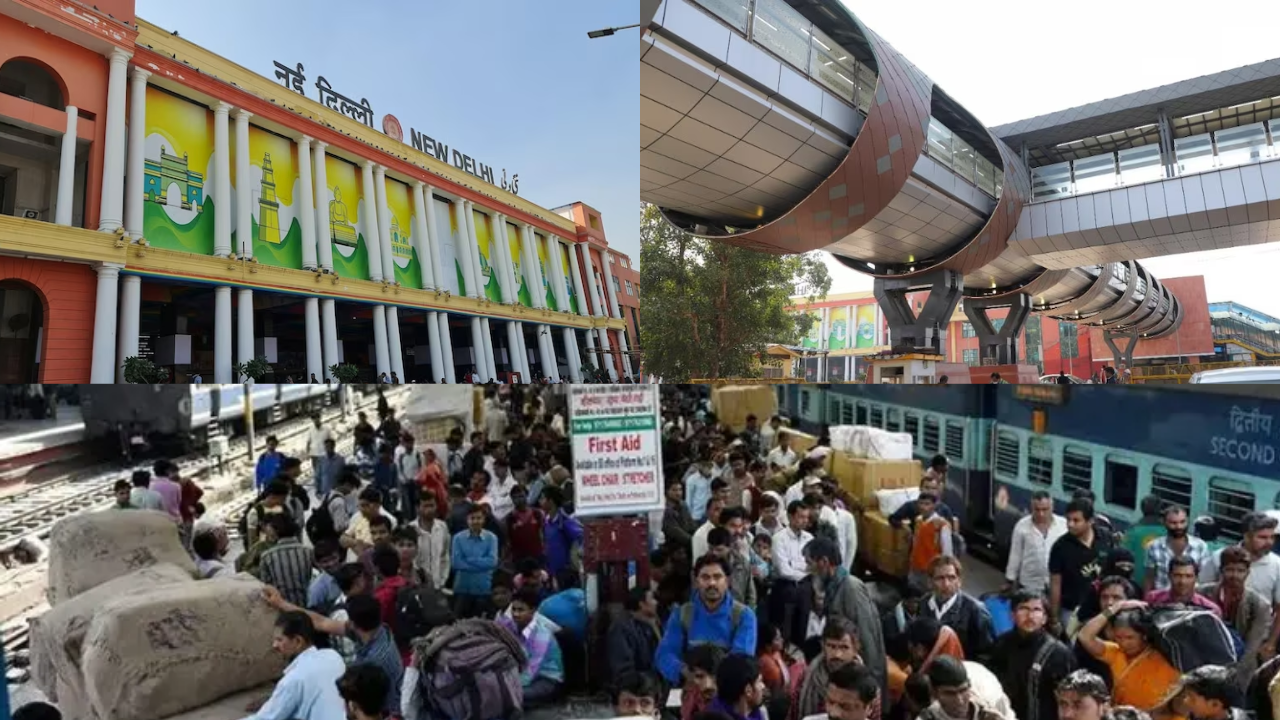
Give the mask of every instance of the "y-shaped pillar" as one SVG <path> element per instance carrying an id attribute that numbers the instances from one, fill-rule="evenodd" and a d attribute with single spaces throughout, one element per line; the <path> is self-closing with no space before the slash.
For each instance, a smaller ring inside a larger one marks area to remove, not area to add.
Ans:
<path id="1" fill-rule="evenodd" d="M 900 348 L 945 355 L 945 346 L 947 327 L 963 289 L 963 276 L 956 271 L 941 269 L 925 273 L 916 278 L 877 278 L 874 282 L 874 295 L 887 320 L 895 349 Z M 918 314 L 912 309 L 908 294 L 925 290 L 930 294 Z"/>
<path id="2" fill-rule="evenodd" d="M 1029 315 L 1031 305 L 1029 296 L 1023 293 L 1015 293 L 1012 297 L 992 298 L 966 298 L 963 305 L 964 313 L 973 327 L 978 340 L 982 359 L 996 365 L 1016 364 L 1018 356 L 1017 347 L 1018 337 Z M 1009 311 L 1000 328 L 996 329 L 988 315 L 989 309 L 1007 307 Z"/>
<path id="3" fill-rule="evenodd" d="M 1132 368 L 1132 357 L 1139 340 L 1140 333 L 1136 324 L 1127 332 L 1113 332 L 1109 330 L 1104 331 L 1104 341 L 1113 354 L 1113 362 L 1117 371 L 1121 368 Z M 1128 339 L 1128 341 L 1122 353 L 1115 342 L 1118 339 Z"/>

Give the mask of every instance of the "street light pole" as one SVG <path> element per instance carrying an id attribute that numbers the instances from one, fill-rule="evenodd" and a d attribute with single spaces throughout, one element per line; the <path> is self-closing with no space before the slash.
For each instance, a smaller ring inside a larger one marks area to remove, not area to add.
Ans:
<path id="1" fill-rule="evenodd" d="M 632 25 L 601 29 L 602 30 L 589 31 L 588 34 L 589 39 L 597 39 L 603 37 L 613 36 L 618 31 L 640 27 L 640 24 L 634 24 Z"/>

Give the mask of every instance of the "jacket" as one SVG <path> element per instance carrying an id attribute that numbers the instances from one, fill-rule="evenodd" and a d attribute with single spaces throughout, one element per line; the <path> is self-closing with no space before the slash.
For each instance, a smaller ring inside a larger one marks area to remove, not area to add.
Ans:
<path id="1" fill-rule="evenodd" d="M 659 644 L 659 635 L 656 626 L 631 616 L 620 620 L 612 625 L 609 629 L 606 640 L 608 671 L 612 678 L 618 678 L 627 672 L 653 672 L 656 652 Z"/>
<path id="2" fill-rule="evenodd" d="M 876 678 L 883 692 L 887 685 L 886 650 L 878 608 L 865 584 L 858 578 L 848 575 L 841 581 L 841 585 L 830 595 L 833 599 L 826 609 L 827 617 L 843 617 L 851 621 L 858 628 L 859 642 L 861 646 L 860 654 L 868 668 Z"/>
<path id="3" fill-rule="evenodd" d="M 675 503 L 668 501 L 664 513 L 662 530 L 667 542 L 687 548 L 691 547 L 693 534 L 697 529 L 697 525 L 684 502 Z"/>
<path id="4" fill-rule="evenodd" d="M 733 603 L 731 598 L 726 597 L 713 612 L 702 603 L 701 595 L 695 593 L 689 603 L 692 607 L 692 619 L 691 626 L 687 639 L 679 609 L 673 609 L 655 656 L 655 664 L 661 676 L 674 685 L 682 682 L 683 654 L 687 647 L 702 644 L 714 644 L 732 654 L 740 654 L 755 657 L 757 622 L 754 611 L 747 607 L 742 610 L 737 627 L 732 626 Z"/>
<path id="5" fill-rule="evenodd" d="M 966 660 L 983 661 L 990 650 L 994 640 L 993 621 L 984 604 L 966 593 L 960 592 L 948 608 L 946 603 L 939 603 L 940 608 L 946 608 L 938 619 L 941 623 L 951 628 L 956 634 L 964 651 Z M 927 613 L 934 612 L 932 605 L 936 600 L 932 594 L 926 599 L 922 612 Z"/>
<path id="6" fill-rule="evenodd" d="M 1222 605 L 1221 583 L 1213 583 L 1196 588 L 1199 592 L 1223 607 L 1223 621 L 1242 639 L 1244 647 L 1236 666 L 1236 673 L 1242 687 L 1246 685 L 1259 664 L 1259 650 L 1267 639 L 1272 621 L 1272 610 L 1267 600 L 1260 594 L 1247 588 L 1232 617 L 1226 617 L 1226 607 Z"/>

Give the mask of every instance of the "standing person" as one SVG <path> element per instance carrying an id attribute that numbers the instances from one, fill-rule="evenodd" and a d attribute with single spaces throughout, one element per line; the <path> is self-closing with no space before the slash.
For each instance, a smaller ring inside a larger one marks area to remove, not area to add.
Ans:
<path id="1" fill-rule="evenodd" d="M 331 615 L 343 594 L 338 582 L 336 575 L 341 567 L 345 551 L 337 544 L 336 540 L 324 540 L 314 545 L 314 563 L 317 570 L 308 587 L 305 608 L 327 616 Z"/>
<path id="2" fill-rule="evenodd" d="M 1014 616 L 1015 628 L 997 638 L 991 654 L 990 668 L 999 680 L 1018 720 L 1054 720 L 1057 706 L 1054 689 L 1074 668 L 1074 658 L 1070 649 L 1046 631 L 1049 618 L 1048 602 L 1042 593 L 1029 589 L 1019 589 L 1012 595 L 1010 602 Z"/>
<path id="3" fill-rule="evenodd" d="M 423 450 L 423 457 L 424 465 L 417 478 L 417 482 L 422 493 L 430 494 L 435 497 L 439 514 L 446 515 L 448 511 L 448 498 L 447 485 L 444 468 L 434 450 L 428 447 Z"/>
<path id="4" fill-rule="evenodd" d="M 1049 556 L 1051 620 L 1055 620 L 1064 628 L 1068 625 L 1071 614 L 1077 609 L 1096 580 L 1103 560 L 1112 547 L 1112 535 L 1104 532 L 1095 532 L 1093 504 L 1088 500 L 1074 499 L 1066 505 L 1065 515 L 1068 526 L 1067 534 L 1058 539 L 1051 548 Z"/>
<path id="5" fill-rule="evenodd" d="M 394 460 L 396 471 L 397 490 L 399 497 L 398 517 L 401 522 L 409 522 L 416 516 L 421 489 L 417 480 L 425 465 L 425 459 L 421 451 L 416 449 L 414 437 L 406 431 L 400 434 L 400 444 L 395 450 Z M 393 419 L 389 410 L 388 420 Z"/>
<path id="6" fill-rule="evenodd" d="M 543 530 L 546 518 L 541 509 L 530 507 L 528 503 L 528 492 L 522 485 L 516 485 L 509 491 L 513 507 L 503 522 L 504 526 L 508 559 L 513 566 L 520 566 L 523 561 L 531 559 L 540 561 L 544 553 Z"/>
<path id="7" fill-rule="evenodd" d="M 437 590 L 443 588 L 449 577 L 451 566 L 451 535 L 445 522 L 438 517 L 438 508 L 435 496 L 429 493 L 423 495 L 419 502 L 418 516 L 410 525 L 417 533 L 417 556 L 414 563 L 416 568 L 422 571 Z"/>
<path id="8" fill-rule="evenodd" d="M 729 569 L 722 558 L 706 555 L 695 564 L 694 573 L 698 588 L 693 597 L 670 616 L 655 657 L 655 663 L 662 676 L 673 685 L 681 682 L 685 672 L 683 659 L 686 649 L 696 645 L 713 645 L 727 651 L 754 657 L 756 641 L 756 617 L 751 609 L 731 598 L 728 591 Z"/>
<path id="9" fill-rule="evenodd" d="M 275 514 L 267 517 L 266 521 L 271 527 L 276 540 L 274 545 L 263 552 L 260 558 L 258 576 L 265 584 L 278 588 L 283 596 L 293 604 L 304 607 L 307 603 L 309 587 L 311 583 L 313 552 L 302 543 L 299 534 L 299 528 L 287 514 Z"/>
<path id="10" fill-rule="evenodd" d="M 312 415 L 313 426 L 309 431 L 307 440 L 309 456 L 311 461 L 313 481 L 317 496 L 323 496 L 320 486 L 320 462 L 325 453 L 326 442 L 334 439 L 329 429 L 322 426 L 322 421 L 320 413 L 316 413 Z"/>
<path id="11" fill-rule="evenodd" d="M 985 660 L 994 639 L 990 614 L 983 603 L 962 590 L 963 569 L 959 559 L 949 556 L 940 556 L 930 564 L 929 573 L 932 591 L 925 599 L 923 606 L 926 612 L 954 631 L 959 639 L 966 658 L 978 661 Z"/>
<path id="12" fill-rule="evenodd" d="M 369 487 L 361 491 L 358 498 L 358 512 L 351 520 L 346 531 L 339 540 L 342 547 L 350 549 L 359 556 L 365 553 L 376 543 L 371 525 L 374 518 L 384 518 L 379 524 L 385 522 L 389 526 L 394 518 L 382 505 L 382 496 L 376 488 Z"/>
<path id="13" fill-rule="evenodd" d="M 1153 540 L 1146 547 L 1146 565 L 1143 584 L 1144 592 L 1149 593 L 1155 590 L 1163 590 L 1170 587 L 1170 561 L 1176 558 L 1188 558 L 1197 569 L 1203 566 L 1210 556 L 1207 544 L 1199 538 L 1190 535 L 1189 518 L 1187 510 L 1174 504 L 1164 508 L 1163 521 L 1166 534 Z"/>
<path id="14" fill-rule="evenodd" d="M 357 416 L 358 420 L 353 429 L 353 438 L 355 448 L 363 450 L 370 455 L 375 454 L 375 431 L 372 425 L 368 421 L 366 412 L 360 411 Z"/>
<path id="15" fill-rule="evenodd" d="M 1221 582 L 1202 585 L 1199 591 L 1222 608 L 1224 622 L 1240 638 L 1243 649 L 1235 669 L 1242 688 L 1246 687 L 1250 678 L 1258 668 L 1260 649 L 1268 638 L 1271 622 L 1271 606 L 1268 599 L 1246 586 L 1252 561 L 1247 551 L 1239 546 L 1231 546 L 1220 553 L 1218 560 L 1221 571 Z"/>
<path id="16" fill-rule="evenodd" d="M 1054 694 L 1056 700 L 1059 720 L 1111 720 L 1111 694 L 1107 682 L 1101 677 L 1082 668 L 1071 673 L 1059 683 Z"/>
<path id="17" fill-rule="evenodd" d="M 494 534 L 484 529 L 486 514 L 484 506 L 472 506 L 467 516 L 467 529 L 453 536 L 451 547 L 451 564 L 456 576 L 454 587 L 455 613 L 460 618 L 476 617 L 485 614 L 492 590 L 492 576 L 498 561 L 498 540 Z"/>
<path id="18" fill-rule="evenodd" d="M 581 550 L 584 534 L 582 526 L 577 519 L 563 511 L 565 498 L 561 488 L 548 487 L 543 490 L 541 501 L 542 509 L 546 516 L 544 528 L 544 541 L 547 569 L 553 578 L 559 578 L 561 573 L 575 564 L 573 560 L 575 553 Z"/>
<path id="19" fill-rule="evenodd" d="M 952 718 L 970 718 L 974 720 L 1015 720 L 1007 698 L 995 677 L 981 664 L 963 661 L 950 656 L 940 656 L 925 671 L 933 702 L 920 713 L 919 720 L 948 720 Z"/>
<path id="20" fill-rule="evenodd" d="M 385 444 L 380 444 L 378 451 L 378 456 L 373 468 L 373 475 L 371 486 L 380 492 L 385 502 L 395 508 L 398 485 L 397 470 L 393 454 L 394 448 Z"/>
<path id="21" fill-rule="evenodd" d="M 1191 607 L 1196 607 L 1210 611 L 1216 616 L 1222 618 L 1222 610 L 1214 601 L 1198 592 L 1196 585 L 1198 567 L 1192 558 L 1184 556 L 1170 559 L 1166 571 L 1170 584 L 1166 589 L 1149 591 L 1144 598 L 1147 603 L 1154 605 L 1179 604 Z"/>
<path id="22" fill-rule="evenodd" d="M 179 483 L 170 477 L 176 473 L 177 467 L 168 460 L 161 459 L 156 461 L 153 466 L 153 476 L 149 488 L 160 496 L 164 512 L 168 513 L 177 523 L 182 521 L 182 489 Z"/>
<path id="23" fill-rule="evenodd" d="M 791 434 L 784 431 L 777 432 L 777 446 L 770 451 L 766 459 L 766 463 L 775 464 L 784 468 L 788 468 L 793 466 L 798 462 L 798 457 L 794 450 L 790 448 L 791 440 Z"/>
<path id="24" fill-rule="evenodd" d="M 385 444 L 395 447 L 400 443 L 402 428 L 401 424 L 395 416 L 395 411 L 388 405 L 385 409 L 385 413 L 380 406 L 380 414 L 382 421 L 377 430 L 377 434 Z M 385 402 L 385 398 L 380 400 L 380 405 Z"/>
<path id="25" fill-rule="evenodd" d="M 316 479 L 317 499 L 323 498 L 333 491 L 346 469 L 347 465 L 345 458 L 336 452 L 336 441 L 331 438 L 324 441 L 324 454 L 316 461 L 315 471 L 317 475 Z"/>
<path id="26" fill-rule="evenodd" d="M 766 716 L 761 709 L 766 698 L 767 693 L 759 665 L 755 657 L 738 654 L 731 654 L 722 661 L 716 672 L 717 696 L 708 709 L 709 713 L 721 713 L 735 720 L 765 720 Z"/>
<path id="27" fill-rule="evenodd" d="M 797 686 L 791 698 L 791 706 L 788 718 L 799 720 L 830 711 L 827 701 L 827 691 L 834 675 L 843 668 L 850 666 L 861 668 L 877 691 L 867 701 L 866 720 L 879 720 L 882 712 L 882 686 L 864 660 L 869 654 L 862 651 L 858 638 L 860 628 L 845 617 L 832 617 L 821 633 L 821 653 L 807 665 L 802 680 Z"/>
<path id="28" fill-rule="evenodd" d="M 499 522 L 503 522 L 512 509 L 513 503 L 511 495 L 514 488 L 518 487 L 518 483 L 511 471 L 511 467 L 506 458 L 502 457 L 495 457 L 491 481 L 488 490 L 492 503 L 493 515 Z"/>
<path id="29" fill-rule="evenodd" d="M 347 715 L 351 720 L 383 720 L 384 716 L 383 711 L 385 700 L 390 691 L 390 681 L 384 672 L 372 665 L 362 664 L 349 666 L 337 683 L 340 696 L 345 704 Z"/>
<path id="30" fill-rule="evenodd" d="M 909 581 L 920 587 L 928 587 L 930 583 L 930 569 L 937 558 L 954 556 L 955 550 L 951 524 L 937 511 L 938 495 L 922 491 L 915 502 L 920 515 L 915 519 L 910 552 L 910 570 Z"/>
<path id="31" fill-rule="evenodd" d="M 164 511 L 163 500 L 160 495 L 149 487 L 151 482 L 151 473 L 146 470 L 137 470 L 132 473 L 131 480 L 132 488 L 130 495 L 129 504 L 136 509 Z"/>
<path id="32" fill-rule="evenodd" d="M 880 694 L 873 676 L 863 667 L 855 665 L 846 665 L 831 673 L 824 703 L 828 720 L 872 720 L 871 709 L 880 703 Z"/>
<path id="33" fill-rule="evenodd" d="M 283 612 L 276 621 L 272 647 L 289 662 L 281 680 L 275 685 L 270 697 L 248 720 L 346 720 L 344 705 L 338 692 L 337 682 L 346 670 L 341 655 L 332 650 L 315 648 L 314 644 L 315 626 L 306 612 L 295 609 Z"/>
<path id="34" fill-rule="evenodd" d="M 693 535 L 698 529 L 688 508 L 685 504 L 684 497 L 685 492 L 683 483 L 677 479 L 670 479 L 667 484 L 662 529 L 666 542 L 686 547 L 691 547 Z"/>
<path id="35" fill-rule="evenodd" d="M 1158 649 L 1158 632 L 1146 604 L 1135 600 L 1125 600 L 1107 609 L 1086 623 L 1077 636 L 1077 642 L 1092 656 L 1106 663 L 1113 675 L 1114 697 L 1117 704 L 1130 705 L 1150 713 L 1165 700 L 1178 681 L 1180 673 Z M 1099 635 L 1106 626 L 1111 626 L 1113 642 L 1100 639 Z"/>
<path id="36" fill-rule="evenodd" d="M 717 527 L 708 534 L 708 554 L 722 559 L 729 568 L 729 586 L 732 598 L 753 609 L 756 607 L 756 593 L 749 561 L 738 549 L 734 538 L 729 530 L 723 527 Z"/>
<path id="37" fill-rule="evenodd" d="M 1047 593 L 1050 585 L 1050 575 L 1048 566 L 1050 550 L 1055 542 L 1067 533 L 1067 519 L 1053 513 L 1053 499 L 1047 491 L 1040 490 L 1033 493 L 1031 501 L 1031 514 L 1018 520 L 1012 532 L 1010 553 L 1005 573 L 1007 589 L 1024 588 L 1040 593 Z M 1046 695 L 1051 701 L 1051 692 Z"/>
<path id="38" fill-rule="evenodd" d="M 1163 502 L 1157 495 L 1146 495 L 1140 502 L 1141 517 L 1138 522 L 1127 529 L 1124 534 L 1123 547 L 1131 552 L 1136 562 L 1136 569 L 1133 579 L 1140 586 L 1145 586 L 1146 550 L 1150 543 L 1167 532 L 1161 511 Z"/>
<path id="39" fill-rule="evenodd" d="M 258 543 L 260 539 L 260 532 L 267 516 L 287 512 L 285 507 L 289 494 L 288 484 L 282 480 L 274 480 L 266 486 L 260 499 L 254 503 L 246 510 L 243 521 L 244 527 L 243 537 L 246 551 Z"/>
<path id="40" fill-rule="evenodd" d="M 278 449 L 279 442 L 276 436 L 270 434 L 266 440 L 266 449 L 259 457 L 255 467 L 255 489 L 261 491 L 267 483 L 274 479 L 279 472 L 284 456 Z"/>
<path id="41" fill-rule="evenodd" d="M 819 538 L 808 544 L 804 552 L 809 559 L 814 578 L 823 595 L 823 606 L 827 624 L 831 623 L 834 618 L 843 618 L 856 629 L 858 636 L 858 645 L 862 650 L 862 657 L 882 688 L 887 688 L 886 649 L 877 607 L 865 584 L 858 578 L 852 575 L 842 562 L 838 548 L 828 538 Z"/>
<path id="42" fill-rule="evenodd" d="M 804 552 L 806 546 L 813 540 L 813 536 L 805 529 L 808 524 L 808 510 L 802 501 L 793 501 L 788 507 L 788 528 L 773 536 L 773 582 L 770 592 L 770 606 L 769 611 L 771 622 L 782 631 L 787 642 L 798 645 L 805 641 L 810 605 L 809 588 L 801 586 L 807 575 L 807 562 Z"/>
<path id="43" fill-rule="evenodd" d="M 707 552 L 707 537 L 714 528 L 721 526 L 722 516 L 726 510 L 724 500 L 713 496 L 708 501 L 705 513 L 706 521 L 696 529 L 691 538 L 691 560 L 695 562 Z M 736 517 L 736 511 L 729 516 Z"/>
<path id="44" fill-rule="evenodd" d="M 684 477 L 685 497 L 685 504 L 689 510 L 695 523 L 702 523 L 706 518 L 706 512 L 707 504 L 712 498 L 711 484 L 713 479 L 714 471 L 710 453 L 705 451 L 698 462 L 690 466 L 689 473 Z"/>

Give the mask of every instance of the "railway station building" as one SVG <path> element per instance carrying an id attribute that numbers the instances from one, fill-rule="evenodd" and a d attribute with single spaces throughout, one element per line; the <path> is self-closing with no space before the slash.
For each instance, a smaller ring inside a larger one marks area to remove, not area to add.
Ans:
<path id="1" fill-rule="evenodd" d="M 418 382 L 454 382 L 474 369 L 482 378 L 580 380 L 589 365 L 619 378 L 636 374 L 639 279 L 629 258 L 609 248 L 600 212 L 580 201 L 551 210 L 522 199 L 512 178 L 388 115 L 378 118 L 356 88 L 341 94 L 314 72 L 277 63 L 272 77 L 257 74 L 135 16 L 133 0 L 14 0 L 0 4 L 0 369 L 0 382 L 122 382 L 125 358 L 147 357 L 182 382 L 197 372 L 213 382 L 234 382 L 233 366 L 261 356 L 273 366 L 272 381 L 326 379 L 337 363 L 355 364 L 366 381 L 383 372 Z"/>

